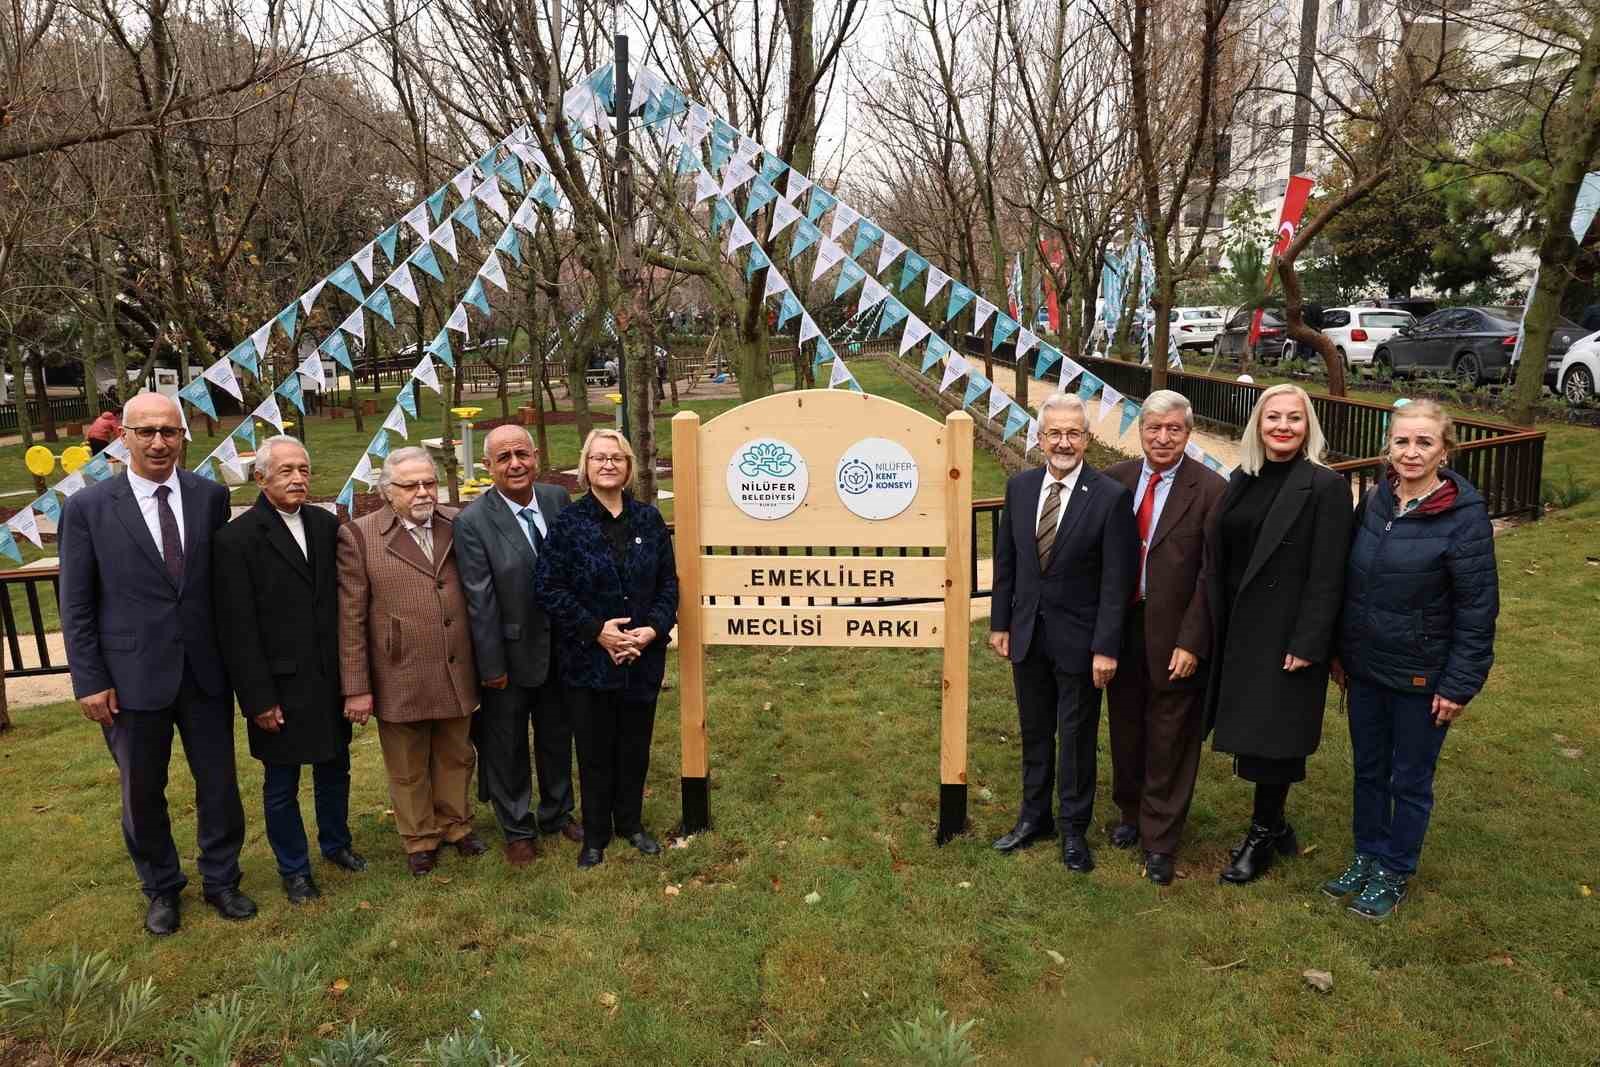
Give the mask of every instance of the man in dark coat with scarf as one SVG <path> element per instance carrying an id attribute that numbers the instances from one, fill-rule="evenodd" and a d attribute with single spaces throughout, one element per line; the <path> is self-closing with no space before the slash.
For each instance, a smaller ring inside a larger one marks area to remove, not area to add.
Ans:
<path id="1" fill-rule="evenodd" d="M 299 904 L 321 895 L 311 871 L 308 842 L 297 799 L 301 765 L 311 764 L 320 852 L 332 863 L 354 873 L 365 869 L 365 862 L 353 849 L 348 822 L 351 724 L 344 716 L 338 657 L 337 519 L 321 507 L 305 505 L 311 473 L 307 450 L 293 437 L 276 436 L 258 447 L 253 477 L 262 491 L 254 507 L 228 524 L 216 537 L 213 561 L 214 614 L 230 682 L 246 721 L 251 755 L 264 764 L 263 803 L 267 833 L 289 901 Z"/>

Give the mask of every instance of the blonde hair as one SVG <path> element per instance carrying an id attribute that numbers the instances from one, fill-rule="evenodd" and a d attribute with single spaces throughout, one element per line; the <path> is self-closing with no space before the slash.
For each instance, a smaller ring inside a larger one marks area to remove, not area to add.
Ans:
<path id="1" fill-rule="evenodd" d="M 1433 419 L 1439 426 L 1441 440 L 1445 448 L 1445 460 L 1448 461 L 1454 454 L 1458 445 L 1453 419 L 1445 409 L 1435 401 L 1428 399 L 1410 400 L 1406 405 L 1395 410 L 1390 417 L 1387 436 L 1392 447 L 1394 426 L 1401 418 L 1418 417 Z"/>
<path id="2" fill-rule="evenodd" d="M 620 431 L 613 428 L 596 428 L 588 434 L 582 446 L 577 477 L 579 489 L 586 492 L 591 488 L 588 476 L 588 463 L 591 452 L 598 441 L 605 439 L 613 441 L 618 449 L 628 458 L 628 476 L 623 488 L 629 491 L 635 490 L 637 478 L 637 464 L 635 454 L 630 444 Z"/>
<path id="3" fill-rule="evenodd" d="M 1266 452 L 1261 440 L 1260 428 L 1261 414 L 1268 402 L 1276 397 L 1291 394 L 1299 398 L 1306 416 L 1306 436 L 1300 453 L 1318 466 L 1325 466 L 1326 441 L 1310 398 L 1303 388 L 1291 383 L 1283 383 L 1266 388 L 1259 397 L 1245 425 L 1239 447 L 1238 469 L 1250 475 L 1258 475 L 1266 461 Z"/>

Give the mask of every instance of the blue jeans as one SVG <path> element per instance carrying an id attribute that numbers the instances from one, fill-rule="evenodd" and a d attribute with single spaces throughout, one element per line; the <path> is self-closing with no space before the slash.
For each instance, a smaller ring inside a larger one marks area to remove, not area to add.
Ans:
<path id="1" fill-rule="evenodd" d="M 1353 832 L 1356 850 L 1374 856 L 1385 869 L 1409 879 L 1416 871 L 1433 804 L 1433 781 L 1436 765 L 1449 726 L 1436 726 L 1431 713 L 1433 694 L 1401 692 L 1350 678 L 1348 693 L 1348 714 L 1354 769 Z"/>
<path id="2" fill-rule="evenodd" d="M 275 855 L 280 875 L 286 877 L 310 873 L 309 848 L 298 800 L 301 765 L 265 763 L 263 787 L 264 819 L 268 841 Z M 348 823 L 350 780 L 350 761 L 348 749 L 343 747 L 337 756 L 325 762 L 311 765 L 319 848 L 325 856 L 352 845 Z"/>

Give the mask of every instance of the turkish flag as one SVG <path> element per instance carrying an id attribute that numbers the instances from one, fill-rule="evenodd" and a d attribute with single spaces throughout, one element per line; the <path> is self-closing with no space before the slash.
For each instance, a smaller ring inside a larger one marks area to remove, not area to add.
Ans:
<path id="1" fill-rule="evenodd" d="M 1059 270 L 1064 260 L 1063 249 L 1060 240 L 1050 240 L 1040 239 L 1039 246 L 1041 255 L 1053 269 L 1045 272 L 1044 278 L 1049 327 L 1051 334 L 1060 334 L 1060 313 L 1058 295 L 1055 288 L 1052 271 Z"/>
<path id="2" fill-rule="evenodd" d="M 1309 196 L 1315 184 L 1315 179 L 1309 175 L 1296 175 L 1289 178 L 1278 226 L 1278 235 L 1274 250 L 1274 255 L 1281 255 L 1293 240 L 1302 219 Z"/>

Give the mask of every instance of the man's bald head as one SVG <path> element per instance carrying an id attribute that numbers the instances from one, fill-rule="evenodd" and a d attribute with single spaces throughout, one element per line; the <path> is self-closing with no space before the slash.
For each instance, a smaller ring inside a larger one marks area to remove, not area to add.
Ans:
<path id="1" fill-rule="evenodd" d="M 485 439 L 484 450 L 485 463 L 498 490 L 509 498 L 524 506 L 532 499 L 534 480 L 539 471 L 538 453 L 526 428 L 514 425 L 501 425 L 491 430 Z"/>
<path id="2" fill-rule="evenodd" d="M 127 400 L 123 407 L 122 420 L 125 424 L 132 420 L 136 420 L 143 416 L 145 421 L 155 420 L 181 425 L 177 401 L 157 392 L 143 392 Z"/>
<path id="3" fill-rule="evenodd" d="M 134 473 L 155 482 L 164 482 L 172 474 L 182 447 L 182 420 L 176 401 L 161 394 L 146 392 L 133 397 L 124 405 L 122 438 L 129 451 L 129 465 Z"/>

